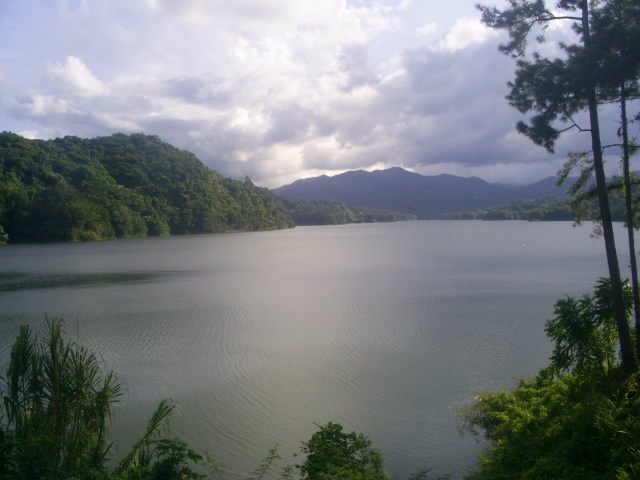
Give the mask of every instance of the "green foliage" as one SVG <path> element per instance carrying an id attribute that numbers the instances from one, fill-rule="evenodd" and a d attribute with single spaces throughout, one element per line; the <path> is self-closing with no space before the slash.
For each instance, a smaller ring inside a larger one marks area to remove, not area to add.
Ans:
<path id="1" fill-rule="evenodd" d="M 9 240 L 8 235 L 4 230 L 1 224 L 0 226 L 0 245 L 8 243 Z"/>
<path id="2" fill-rule="evenodd" d="M 454 213 L 446 216 L 446 218 L 459 219 L 498 220 L 517 220 L 540 221 L 570 221 L 575 219 L 575 215 L 570 206 L 568 201 L 564 199 L 555 197 L 549 197 L 547 198 L 515 201 L 504 205 L 483 209 Z"/>
<path id="3" fill-rule="evenodd" d="M 283 207 L 295 221 L 296 225 L 328 225 L 352 223 L 356 221 L 356 214 L 342 202 L 305 200 L 291 200 L 281 199 Z"/>
<path id="4" fill-rule="evenodd" d="M 371 447 L 371 441 L 365 436 L 356 432 L 344 433 L 342 425 L 330 422 L 315 433 L 308 442 L 304 442 L 301 451 L 307 458 L 299 467 L 302 479 L 317 480 L 388 480 L 388 476 L 384 471 L 382 457 L 379 452 Z"/>
<path id="5" fill-rule="evenodd" d="M 543 371 L 532 381 L 523 380 L 513 392 L 481 394 L 467 414 L 468 427 L 481 430 L 490 442 L 488 450 L 482 455 L 478 471 L 467 478 L 475 480 L 523 479 L 596 480 L 635 478 L 633 472 L 639 472 L 640 424 L 637 414 L 640 403 L 637 374 L 623 380 L 611 375 L 597 383 L 585 383 L 584 378 L 571 374 L 554 376 L 548 371 Z"/>
<path id="6" fill-rule="evenodd" d="M 61 323 L 55 319 L 46 323 L 46 336 L 42 339 L 27 327 L 22 327 L 12 350 L 3 393 L 2 418 L 6 446 L 5 471 L 6 478 L 65 478 L 89 471 L 99 473 L 104 471 L 103 463 L 111 446 L 106 435 L 109 422 L 111 405 L 120 397 L 121 387 L 112 373 L 103 374 L 97 357 L 86 349 L 67 342 L 63 339 Z"/>
<path id="7" fill-rule="evenodd" d="M 380 209 L 364 208 L 350 208 L 344 202 L 330 201 L 302 200 L 294 200 L 280 199 L 283 210 L 289 214 L 293 219 L 296 225 L 329 225 L 355 223 L 389 222 L 407 220 L 416 220 L 416 215 L 394 212 Z"/>
<path id="8" fill-rule="evenodd" d="M 230 179 L 224 179 L 223 184 L 230 194 L 235 203 L 230 210 L 228 219 L 239 230 L 268 230 L 285 227 L 293 227 L 294 223 L 290 216 L 281 209 L 279 199 L 267 190 L 256 186 L 248 179 L 243 182 Z"/>
<path id="9" fill-rule="evenodd" d="M 278 450 L 277 445 L 270 449 L 266 457 L 263 459 L 261 463 L 247 480 L 262 480 L 270 472 L 276 461 L 281 460 Z M 286 465 L 282 471 L 282 478 L 293 478 L 293 467 L 290 465 Z"/>
<path id="10" fill-rule="evenodd" d="M 577 112 L 587 107 L 587 95 L 590 84 L 584 80 L 590 78 L 591 63 L 584 61 L 583 51 L 579 46 L 585 39 L 580 37 L 579 43 L 568 45 L 564 43 L 557 45 L 564 54 L 561 58 L 548 59 L 535 52 L 530 57 L 525 58 L 529 36 L 534 30 L 537 35 L 536 40 L 541 43 L 545 41 L 545 31 L 550 22 L 570 20 L 576 33 L 583 35 L 582 22 L 582 14 L 589 11 L 581 2 L 571 1 L 559 1 L 555 9 L 548 8 L 543 0 L 527 1 L 509 1 L 509 7 L 502 10 L 492 7 L 482 6 L 478 7 L 482 13 L 482 21 L 488 26 L 495 29 L 506 30 L 509 35 L 509 41 L 499 47 L 501 51 L 518 59 L 514 80 L 509 82 L 510 92 L 507 97 L 511 105 L 523 113 L 534 112 L 533 116 L 528 123 L 520 121 L 517 125 L 517 130 L 527 136 L 535 143 L 552 152 L 556 141 L 564 130 L 554 125 L 558 122 L 573 124 L 572 116 Z"/>
<path id="11" fill-rule="evenodd" d="M 135 462 L 121 467 L 113 474 L 113 480 L 159 480 L 170 479 L 183 480 L 190 479 L 194 480 L 207 479 L 206 475 L 196 472 L 191 466 L 203 461 L 204 457 L 192 449 L 183 441 L 177 438 L 163 438 L 146 442 L 144 453 L 138 452 L 139 459 Z"/>
<path id="12" fill-rule="evenodd" d="M 546 322 L 545 331 L 554 343 L 554 350 L 552 356 L 552 365 L 560 370 L 574 373 L 590 380 L 596 376 L 604 376 L 617 365 L 617 357 L 616 346 L 617 340 L 615 323 L 612 312 L 611 285 L 609 279 L 602 278 L 598 281 L 593 295 L 585 295 L 579 300 L 570 297 L 557 301 L 554 310 L 554 317 Z M 631 314 L 632 300 L 631 288 L 627 282 L 624 286 L 627 313 Z"/>
<path id="13" fill-rule="evenodd" d="M 587 189 L 574 199 L 569 200 L 553 197 L 537 199 L 515 201 L 504 205 L 488 208 L 454 213 L 445 215 L 442 217 L 452 219 L 502 220 L 553 221 L 574 221 L 578 224 L 588 220 L 599 222 L 600 218 L 595 189 L 592 187 Z M 621 184 L 619 179 L 613 179 L 609 184 L 609 197 L 612 217 L 613 221 L 626 222 L 624 199 L 621 194 Z M 634 220 L 634 228 L 640 226 L 640 215 L 636 213 Z M 639 198 L 634 196 L 634 202 L 638 202 Z M 634 180 L 634 188 L 638 182 Z"/>
<path id="14" fill-rule="evenodd" d="M 0 480 L 22 480 L 37 479 L 52 480 L 75 479 L 112 480 L 193 480 L 209 478 L 199 470 L 210 462 L 180 439 L 166 436 L 168 422 L 176 406 L 168 400 L 161 401 L 142 434 L 113 470 L 109 470 L 111 408 L 119 400 L 122 388 L 113 372 L 104 372 L 98 357 L 87 349 L 65 339 L 62 319 L 46 320 L 43 333 L 35 333 L 27 326 L 22 326 L 12 348 L 8 365 L 0 387 Z M 371 441 L 362 434 L 344 432 L 339 424 L 327 423 L 300 447 L 306 458 L 301 465 L 286 465 L 279 471 L 279 479 L 335 480 L 388 480 L 380 453 L 371 447 Z M 273 467 L 280 457 L 275 446 L 252 474 L 247 476 L 247 480 L 261 480 L 273 476 Z M 422 479 L 431 478 L 426 470 L 415 477 Z"/>
<path id="15" fill-rule="evenodd" d="M 625 86 L 629 95 L 637 95 L 640 87 L 637 83 L 640 73 L 640 53 L 636 47 L 640 42 L 640 4 L 635 0 L 610 0 L 601 4 L 601 8 L 593 10 L 593 16 L 591 26 L 592 33 L 591 46 L 592 54 L 601 67 L 596 73 L 601 97 L 615 99 L 619 97 L 621 84 Z"/>
<path id="16" fill-rule="evenodd" d="M 156 480 L 176 480 L 204 478 L 192 470 L 192 466 L 202 462 L 203 458 L 179 439 L 161 437 L 160 433 L 174 407 L 168 401 L 161 402 L 151 419 L 143 435 L 113 473 L 108 472 L 107 462 L 112 445 L 109 439 L 112 406 L 119 400 L 122 388 L 113 372 L 104 373 L 98 357 L 87 349 L 65 339 L 61 320 L 55 319 L 46 322 L 43 335 L 34 334 L 28 326 L 22 326 L 11 351 L 9 364 L 0 387 L 2 402 L 0 406 L 0 480 L 40 479 L 53 480 L 71 479 Z"/>
<path id="17" fill-rule="evenodd" d="M 113 372 L 104 372 L 97 356 L 85 348 L 65 339 L 62 319 L 47 320 L 42 334 L 35 333 L 27 326 L 22 327 L 12 347 L 8 366 L 0 384 L 0 480 L 21 480 L 36 479 L 53 480 L 76 479 L 111 480 L 193 480 L 209 478 L 200 470 L 210 462 L 180 439 L 167 436 L 167 424 L 176 406 L 168 400 L 162 401 L 150 418 L 142 435 L 112 471 L 108 468 L 112 444 L 109 440 L 112 406 L 118 402 L 122 388 Z M 300 465 L 284 465 L 278 475 L 281 479 L 338 480 L 388 480 L 380 453 L 371 447 L 371 441 L 362 434 L 343 432 L 341 424 L 329 423 L 321 427 L 301 448 L 306 460 Z M 275 446 L 252 474 L 247 476 L 247 480 L 260 480 L 273 477 L 273 467 L 280 458 Z M 432 478 L 426 469 L 415 476 L 420 479 Z"/>
<path id="18" fill-rule="evenodd" d="M 616 349 L 616 333 L 611 295 L 611 284 L 606 278 L 597 283 L 594 293 L 578 299 L 568 297 L 557 302 L 552 319 L 547 322 L 546 331 L 555 344 L 550 366 L 544 369 L 532 380 L 522 380 L 512 392 L 481 393 L 465 414 L 466 427 L 476 433 L 483 433 L 490 443 L 480 460 L 478 470 L 467 478 L 474 480 L 524 479 L 595 480 L 618 480 L 636 478 L 640 468 L 640 418 L 640 375 L 636 373 L 629 376 L 622 373 Z M 630 287 L 625 285 L 627 308 L 630 303 Z"/>
<path id="19" fill-rule="evenodd" d="M 250 183 L 224 179 L 206 167 L 191 153 L 179 150 L 153 136 L 116 134 L 110 137 L 87 139 L 69 137 L 48 141 L 28 140 L 6 131 L 0 134 L 0 241 L 13 242 L 82 241 L 136 236 L 218 232 L 244 230 L 273 229 L 294 226 L 291 218 L 280 208 L 278 200 L 269 192 Z"/>

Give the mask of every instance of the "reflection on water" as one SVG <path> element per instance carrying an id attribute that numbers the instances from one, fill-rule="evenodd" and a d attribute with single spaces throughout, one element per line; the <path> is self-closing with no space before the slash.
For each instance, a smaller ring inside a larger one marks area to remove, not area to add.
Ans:
<path id="1" fill-rule="evenodd" d="M 41 289 L 67 287 L 75 287 L 104 286 L 112 284 L 129 284 L 147 282 L 153 281 L 163 277 L 180 273 L 184 274 L 186 272 L 131 272 L 109 273 L 88 273 L 66 274 L 6 272 L 0 272 L 0 292 L 6 292 L 35 289 Z"/>
<path id="2" fill-rule="evenodd" d="M 461 473 L 472 462 L 480 448 L 473 438 L 458 435 L 456 411 L 480 390 L 509 388 L 519 376 L 531 374 L 546 363 L 550 348 L 542 329 L 556 299 L 589 291 L 605 267 L 600 240 L 589 238 L 590 228 L 573 229 L 569 223 L 483 222 L 431 222 L 299 228 L 287 231 L 132 240 L 69 245 L 10 246 L 0 249 L 0 357 L 4 360 L 20 323 L 39 325 L 45 315 L 65 317 L 69 334 L 102 355 L 106 365 L 118 373 L 130 390 L 115 417 L 115 439 L 122 453 L 133 436 L 139 435 L 148 416 L 161 398 L 172 398 L 181 404 L 181 414 L 172 422 L 176 431 L 234 471 L 251 472 L 272 445 L 279 443 L 283 456 L 291 455 L 314 430 L 314 422 L 340 421 L 348 429 L 367 433 L 382 451 L 390 472 L 402 479 L 428 463 L 438 472 Z"/>

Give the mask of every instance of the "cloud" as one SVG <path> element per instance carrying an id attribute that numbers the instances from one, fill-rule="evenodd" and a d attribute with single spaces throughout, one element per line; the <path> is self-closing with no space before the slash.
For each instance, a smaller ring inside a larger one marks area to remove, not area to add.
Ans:
<path id="1" fill-rule="evenodd" d="M 25 116 L 42 117 L 52 115 L 59 115 L 67 113 L 71 111 L 68 101 L 51 96 L 39 94 L 15 98 L 14 111 L 19 114 Z"/>
<path id="2" fill-rule="evenodd" d="M 40 138 L 37 131 L 35 130 L 22 130 L 15 133 L 25 138 L 32 139 L 36 139 Z"/>
<path id="3" fill-rule="evenodd" d="M 72 56 L 68 56 L 63 64 L 57 63 L 49 67 L 48 72 L 51 79 L 57 81 L 73 95 L 88 97 L 103 95 L 107 94 L 108 90 L 104 84 L 94 76 L 90 70 L 79 58 Z"/>
<path id="4" fill-rule="evenodd" d="M 435 35 L 440 32 L 440 28 L 438 24 L 434 22 L 429 22 L 424 24 L 416 29 L 416 35 L 422 37 L 431 37 Z"/>
<path id="5" fill-rule="evenodd" d="M 13 46 L 10 53 L 0 49 L 3 77 L 0 93 L 0 121 L 17 131 L 36 131 L 42 138 L 60 135 L 98 136 L 120 131 L 153 133 L 181 148 L 187 149 L 224 175 L 243 178 L 247 174 L 260 185 L 273 186 L 313 174 L 398 165 L 425 172 L 445 168 L 457 173 L 483 172 L 506 180 L 517 177 L 513 164 L 532 175 L 545 165 L 551 175 L 567 150 L 584 148 L 584 137 L 573 135 L 559 143 L 557 156 L 550 156 L 513 130 L 521 115 L 505 102 L 506 82 L 513 76 L 514 62 L 497 51 L 498 38 L 458 5 L 458 19 L 448 18 L 450 2 L 443 0 L 426 3 L 331 0 L 327 2 L 169 0 L 86 2 L 59 11 L 51 6 L 43 12 L 30 0 L 12 5 L 12 28 L 0 29 L 0 44 Z"/>
<path id="6" fill-rule="evenodd" d="M 492 37 L 497 36 L 497 32 L 487 27 L 477 18 L 460 18 L 455 21 L 453 28 L 434 46 L 435 50 L 447 52 L 454 52 L 458 50 L 463 49 L 471 45 L 485 42 Z"/>
<path id="7" fill-rule="evenodd" d="M 368 56 L 367 47 L 363 45 L 348 45 L 343 48 L 338 60 L 340 69 L 345 75 L 345 88 L 350 89 L 369 83 L 373 80 L 373 73 L 370 68 L 368 62 Z"/>

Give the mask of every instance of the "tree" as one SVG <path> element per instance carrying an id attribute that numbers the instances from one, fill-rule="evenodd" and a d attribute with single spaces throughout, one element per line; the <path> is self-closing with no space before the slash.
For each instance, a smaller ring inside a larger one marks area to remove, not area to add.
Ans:
<path id="1" fill-rule="evenodd" d="M 480 393 L 466 412 L 465 419 L 467 428 L 476 433 L 482 432 L 489 442 L 487 450 L 481 455 L 478 469 L 468 480 L 546 479 L 569 480 L 628 480 L 640 478 L 640 423 L 637 412 L 640 405 L 640 373 L 621 375 L 617 363 L 610 280 L 600 279 L 593 294 L 577 299 L 568 297 L 555 303 L 554 317 L 546 323 L 546 332 L 554 344 L 551 364 L 532 379 L 523 379 L 512 392 Z M 627 307 L 631 307 L 630 288 L 626 286 Z"/>
<path id="2" fill-rule="evenodd" d="M 620 108 L 620 127 L 617 132 L 621 140 L 624 197 L 633 292 L 636 334 L 636 355 L 640 359 L 640 290 L 635 250 L 634 227 L 634 214 L 630 165 L 630 157 L 637 150 L 629 138 L 629 122 L 627 108 L 629 99 L 640 95 L 638 80 L 640 76 L 640 51 L 637 47 L 640 42 L 640 5 L 637 1 L 623 0 L 612 0 L 605 5 L 594 18 L 593 42 L 596 59 L 605 74 L 599 81 L 602 101 L 618 101 Z"/>
<path id="3" fill-rule="evenodd" d="M 640 358 L 640 291 L 635 250 L 634 228 L 638 226 L 636 217 L 633 194 L 634 181 L 630 169 L 630 156 L 638 150 L 630 139 L 629 128 L 631 122 L 627 113 L 629 101 L 640 98 L 638 80 L 640 73 L 640 52 L 636 47 L 640 41 L 640 3 L 630 0 L 610 0 L 593 13 L 591 35 L 591 63 L 599 66 L 597 73 L 597 89 L 598 101 L 600 105 L 618 103 L 620 110 L 620 126 L 617 133 L 622 143 L 609 145 L 602 148 L 621 148 L 622 177 L 620 181 L 614 180 L 609 182 L 610 192 L 622 192 L 624 200 L 624 217 L 627 227 L 627 238 L 629 249 L 631 278 L 633 291 L 636 333 L 636 356 Z M 585 209 L 589 209 L 594 190 L 590 185 L 593 172 L 593 160 L 588 152 L 571 155 L 562 172 L 561 179 L 565 179 L 574 167 L 581 165 L 580 179 L 572 185 L 571 192 L 576 196 L 573 206 L 580 219 Z"/>
<path id="4" fill-rule="evenodd" d="M 345 433 L 341 424 L 330 422 L 314 433 L 308 442 L 304 442 L 301 450 L 306 456 L 306 460 L 299 467 L 300 473 L 303 480 L 388 480 L 388 476 L 384 471 L 382 457 L 379 452 L 371 447 L 371 441 L 365 436 L 355 432 Z"/>
<path id="5" fill-rule="evenodd" d="M 570 372 L 592 380 L 597 377 L 601 378 L 609 374 L 616 365 L 617 367 L 615 324 L 612 317 L 611 286 L 609 279 L 601 278 L 597 283 L 593 295 L 585 295 L 579 299 L 569 297 L 555 302 L 554 317 L 546 322 L 545 331 L 554 344 L 554 348 L 551 360 L 552 367 L 560 371 Z M 624 289 L 627 312 L 631 309 L 631 293 L 629 285 L 625 282 Z"/>
<path id="6" fill-rule="evenodd" d="M 493 28 L 506 30 L 509 34 L 510 41 L 499 49 L 505 53 L 518 58 L 515 80 L 509 83 L 511 90 L 507 97 L 510 103 L 523 113 L 535 112 L 529 123 L 519 122 L 517 126 L 518 130 L 552 153 L 556 141 L 563 132 L 574 129 L 589 132 L 591 139 L 591 151 L 607 261 L 611 283 L 615 322 L 618 333 L 623 368 L 629 373 L 638 369 L 637 362 L 624 305 L 622 282 L 615 242 L 604 169 L 603 148 L 601 140 L 597 90 L 598 80 L 605 75 L 596 61 L 591 33 L 591 22 L 598 11 L 592 11 L 589 0 L 559 0 L 556 5 L 561 13 L 553 13 L 542 0 L 509 0 L 509 8 L 501 11 L 494 7 L 478 6 L 482 13 L 482 22 Z M 580 42 L 572 45 L 560 45 L 565 58 L 546 59 L 534 52 L 531 60 L 525 59 L 528 38 L 535 26 L 543 29 L 537 40 L 544 41 L 544 30 L 551 21 L 570 20 Z M 573 119 L 575 113 L 587 109 L 589 117 L 589 129 L 583 129 Z"/>
<path id="7" fill-rule="evenodd" d="M 60 322 L 53 320 L 46 323 L 46 337 L 42 340 L 32 333 L 30 327 L 23 326 L 13 346 L 3 394 L 4 431 L 8 452 L 6 468 L 12 478 L 60 478 L 76 476 L 89 472 L 94 475 L 104 473 L 103 463 L 111 447 L 106 432 L 110 419 L 110 407 L 119 397 L 122 389 L 112 373 L 102 375 L 97 357 L 84 348 L 76 347 L 64 341 Z"/>

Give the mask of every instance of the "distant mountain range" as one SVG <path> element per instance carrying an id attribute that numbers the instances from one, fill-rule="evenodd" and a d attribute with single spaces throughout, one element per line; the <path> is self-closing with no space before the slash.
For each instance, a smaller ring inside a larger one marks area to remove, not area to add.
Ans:
<path id="1" fill-rule="evenodd" d="M 422 219 L 445 218 L 447 214 L 496 206 L 519 200 L 566 196 L 565 187 L 556 186 L 556 177 L 549 177 L 537 182 L 523 186 L 491 183 L 476 177 L 462 177 L 444 174 L 433 176 L 426 176 L 411 172 L 398 167 L 370 172 L 360 170 L 347 172 L 336 176 L 321 176 L 300 180 L 273 190 L 275 194 L 289 200 L 308 200 L 341 201 L 352 207 L 366 207 L 413 214 Z"/>

